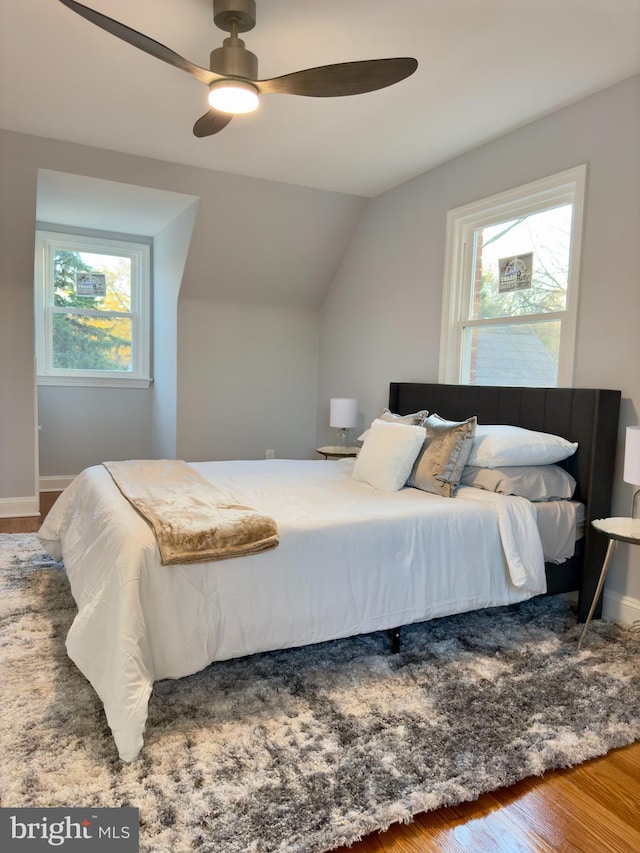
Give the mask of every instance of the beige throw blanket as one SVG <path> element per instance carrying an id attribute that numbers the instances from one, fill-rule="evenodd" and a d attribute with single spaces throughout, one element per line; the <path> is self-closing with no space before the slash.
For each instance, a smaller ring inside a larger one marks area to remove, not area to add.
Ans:
<path id="1" fill-rule="evenodd" d="M 231 503 L 228 497 L 183 461 L 174 460 L 131 460 L 103 463 L 124 496 L 151 525 L 156 535 L 163 565 L 218 560 L 256 553 L 276 546 L 279 540 L 276 523 L 272 518 L 248 507 Z"/>

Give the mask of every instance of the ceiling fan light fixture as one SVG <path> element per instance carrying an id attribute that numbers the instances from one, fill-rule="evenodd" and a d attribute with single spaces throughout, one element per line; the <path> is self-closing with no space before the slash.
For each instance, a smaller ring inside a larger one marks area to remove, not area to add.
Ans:
<path id="1" fill-rule="evenodd" d="M 255 86 L 243 81 L 235 80 L 223 80 L 214 82 L 209 88 L 208 100 L 211 107 L 221 112 L 236 114 L 243 114 L 255 111 L 259 104 L 258 92 Z"/>
<path id="2" fill-rule="evenodd" d="M 219 29 L 230 33 L 221 46 L 211 52 L 209 69 L 197 65 L 146 35 L 75 0 L 59 0 L 62 4 L 91 23 L 138 49 L 192 76 L 209 87 L 209 101 L 211 108 L 194 123 L 193 134 L 199 138 L 216 134 L 227 126 L 235 114 L 250 113 L 258 108 L 260 94 L 285 94 L 318 98 L 329 98 L 356 95 L 375 91 L 397 83 L 415 72 L 419 63 L 413 57 L 399 57 L 336 63 L 304 69 L 269 79 L 258 79 L 258 57 L 247 49 L 239 35 L 254 28 L 256 15 L 256 0 L 213 0 L 214 22 Z"/>

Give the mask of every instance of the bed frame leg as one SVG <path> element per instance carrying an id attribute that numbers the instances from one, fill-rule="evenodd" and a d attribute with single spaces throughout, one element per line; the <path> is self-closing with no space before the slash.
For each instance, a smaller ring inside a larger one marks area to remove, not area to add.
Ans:
<path id="1" fill-rule="evenodd" d="M 399 653 L 400 649 L 401 630 L 400 626 L 392 629 L 389 629 L 388 633 L 391 643 L 391 653 L 395 654 Z"/>

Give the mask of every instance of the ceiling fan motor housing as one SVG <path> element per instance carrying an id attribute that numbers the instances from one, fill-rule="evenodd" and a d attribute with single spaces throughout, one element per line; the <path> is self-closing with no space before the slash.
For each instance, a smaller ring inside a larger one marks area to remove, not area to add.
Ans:
<path id="1" fill-rule="evenodd" d="M 213 10 L 214 22 L 217 27 L 230 33 L 234 24 L 237 28 L 237 32 L 246 32 L 250 30 L 255 26 L 256 18 L 256 4 L 255 0 L 213 0 Z"/>
<path id="2" fill-rule="evenodd" d="M 237 38 L 228 38 L 223 41 L 223 46 L 212 51 L 210 55 L 210 70 L 221 75 L 256 80 L 258 76 L 258 61 L 257 56 L 246 48 L 243 41 Z"/>
<path id="3" fill-rule="evenodd" d="M 256 5 L 254 0 L 214 0 L 214 23 L 221 29 L 231 33 L 231 36 L 225 39 L 221 48 L 214 49 L 210 55 L 210 70 L 221 75 L 244 78 L 250 80 L 256 80 L 258 76 L 258 63 L 257 56 L 246 48 L 243 40 L 237 37 L 238 32 L 245 32 L 252 29 L 255 24 Z"/>

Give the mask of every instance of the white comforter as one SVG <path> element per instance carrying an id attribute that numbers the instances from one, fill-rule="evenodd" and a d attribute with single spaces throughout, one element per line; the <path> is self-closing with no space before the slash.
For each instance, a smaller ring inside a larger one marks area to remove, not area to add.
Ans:
<path id="1" fill-rule="evenodd" d="M 102 465 L 86 469 L 60 496 L 38 534 L 53 558 L 63 558 L 78 611 L 67 638 L 67 652 L 100 695 L 121 759 L 134 761 L 142 746 L 148 701 L 154 681 L 193 674 L 213 661 L 385 629 L 453 613 L 516 602 L 546 591 L 544 560 L 532 504 L 463 486 L 451 500 L 409 488 L 391 494 L 351 479 L 352 462 L 273 460 L 197 463 L 192 466 L 237 501 L 272 515 L 278 524 L 281 545 L 269 552 L 217 562 L 162 567 L 152 529 L 123 497 Z"/>

